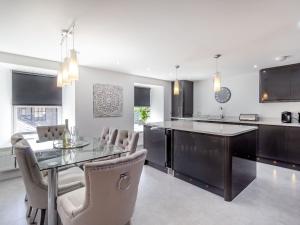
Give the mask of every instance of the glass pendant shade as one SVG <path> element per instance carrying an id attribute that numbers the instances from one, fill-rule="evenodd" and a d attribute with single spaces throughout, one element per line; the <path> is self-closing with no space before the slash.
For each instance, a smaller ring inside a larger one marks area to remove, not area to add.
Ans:
<path id="1" fill-rule="evenodd" d="M 80 80 L 79 79 L 79 66 L 77 57 L 77 53 L 76 53 L 75 49 L 74 49 L 70 50 L 69 69 L 68 67 L 69 76 L 69 80 L 74 81 Z"/>
<path id="2" fill-rule="evenodd" d="M 57 75 L 57 87 L 63 87 L 62 71 L 62 66 L 61 64 Z"/>
<path id="3" fill-rule="evenodd" d="M 214 75 L 213 80 L 213 86 L 214 92 L 219 92 L 221 89 L 221 78 L 219 73 L 218 72 Z"/>
<path id="4" fill-rule="evenodd" d="M 69 85 L 71 84 L 71 80 L 69 78 L 69 58 L 67 57 L 65 57 L 62 68 L 62 77 L 63 85 Z"/>
<path id="5" fill-rule="evenodd" d="M 180 90 L 179 81 L 177 80 L 175 80 L 174 85 L 173 91 L 174 93 L 172 94 L 176 95 L 179 95 Z"/>

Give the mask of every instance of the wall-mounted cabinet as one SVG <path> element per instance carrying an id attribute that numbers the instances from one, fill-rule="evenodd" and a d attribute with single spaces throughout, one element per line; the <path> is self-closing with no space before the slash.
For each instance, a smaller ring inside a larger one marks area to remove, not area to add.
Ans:
<path id="1" fill-rule="evenodd" d="M 180 82 L 179 80 L 180 90 L 179 95 L 174 95 L 174 82 L 172 82 L 172 111 L 171 116 L 174 117 L 192 117 L 193 115 L 193 82 L 191 81 L 181 80 Z"/>
<path id="2" fill-rule="evenodd" d="M 300 64 L 293 64 L 291 65 L 283 66 L 264 69 L 260 70 L 260 91 L 259 100 L 261 103 L 270 102 L 281 102 L 296 101 L 300 101 L 300 91 L 299 87 L 300 83 Z"/>

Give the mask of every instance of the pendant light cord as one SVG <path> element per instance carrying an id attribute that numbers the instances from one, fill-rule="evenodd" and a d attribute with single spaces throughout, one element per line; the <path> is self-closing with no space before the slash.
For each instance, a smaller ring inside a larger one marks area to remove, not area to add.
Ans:
<path id="1" fill-rule="evenodd" d="M 75 25 L 74 23 L 72 32 L 73 42 L 73 51 L 75 48 L 74 49 L 75 44 L 74 46 L 75 33 Z"/>
<path id="2" fill-rule="evenodd" d="M 175 67 L 176 71 L 176 81 L 177 79 L 178 74 L 177 76 L 178 69 L 180 68 L 180 65 L 176 65 Z"/>

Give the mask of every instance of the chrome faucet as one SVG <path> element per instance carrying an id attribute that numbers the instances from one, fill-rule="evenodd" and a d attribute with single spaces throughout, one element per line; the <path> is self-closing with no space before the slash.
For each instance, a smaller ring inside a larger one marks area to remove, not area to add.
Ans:
<path id="1" fill-rule="evenodd" d="M 220 113 L 220 118 L 223 119 L 224 119 L 224 114 L 223 107 L 221 106 L 219 107 Z"/>

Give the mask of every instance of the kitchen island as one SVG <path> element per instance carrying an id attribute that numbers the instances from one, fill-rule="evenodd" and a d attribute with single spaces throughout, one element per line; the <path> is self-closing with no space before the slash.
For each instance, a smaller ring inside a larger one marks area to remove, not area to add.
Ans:
<path id="1" fill-rule="evenodd" d="M 144 126 L 144 147 L 148 150 L 147 163 L 152 166 L 163 171 L 170 172 L 176 177 L 198 186 L 223 197 L 225 201 L 231 201 L 256 178 L 256 163 L 255 158 L 257 146 L 257 127 L 253 126 L 222 124 L 191 122 L 193 121 L 164 121 L 166 122 L 148 124 Z"/>

